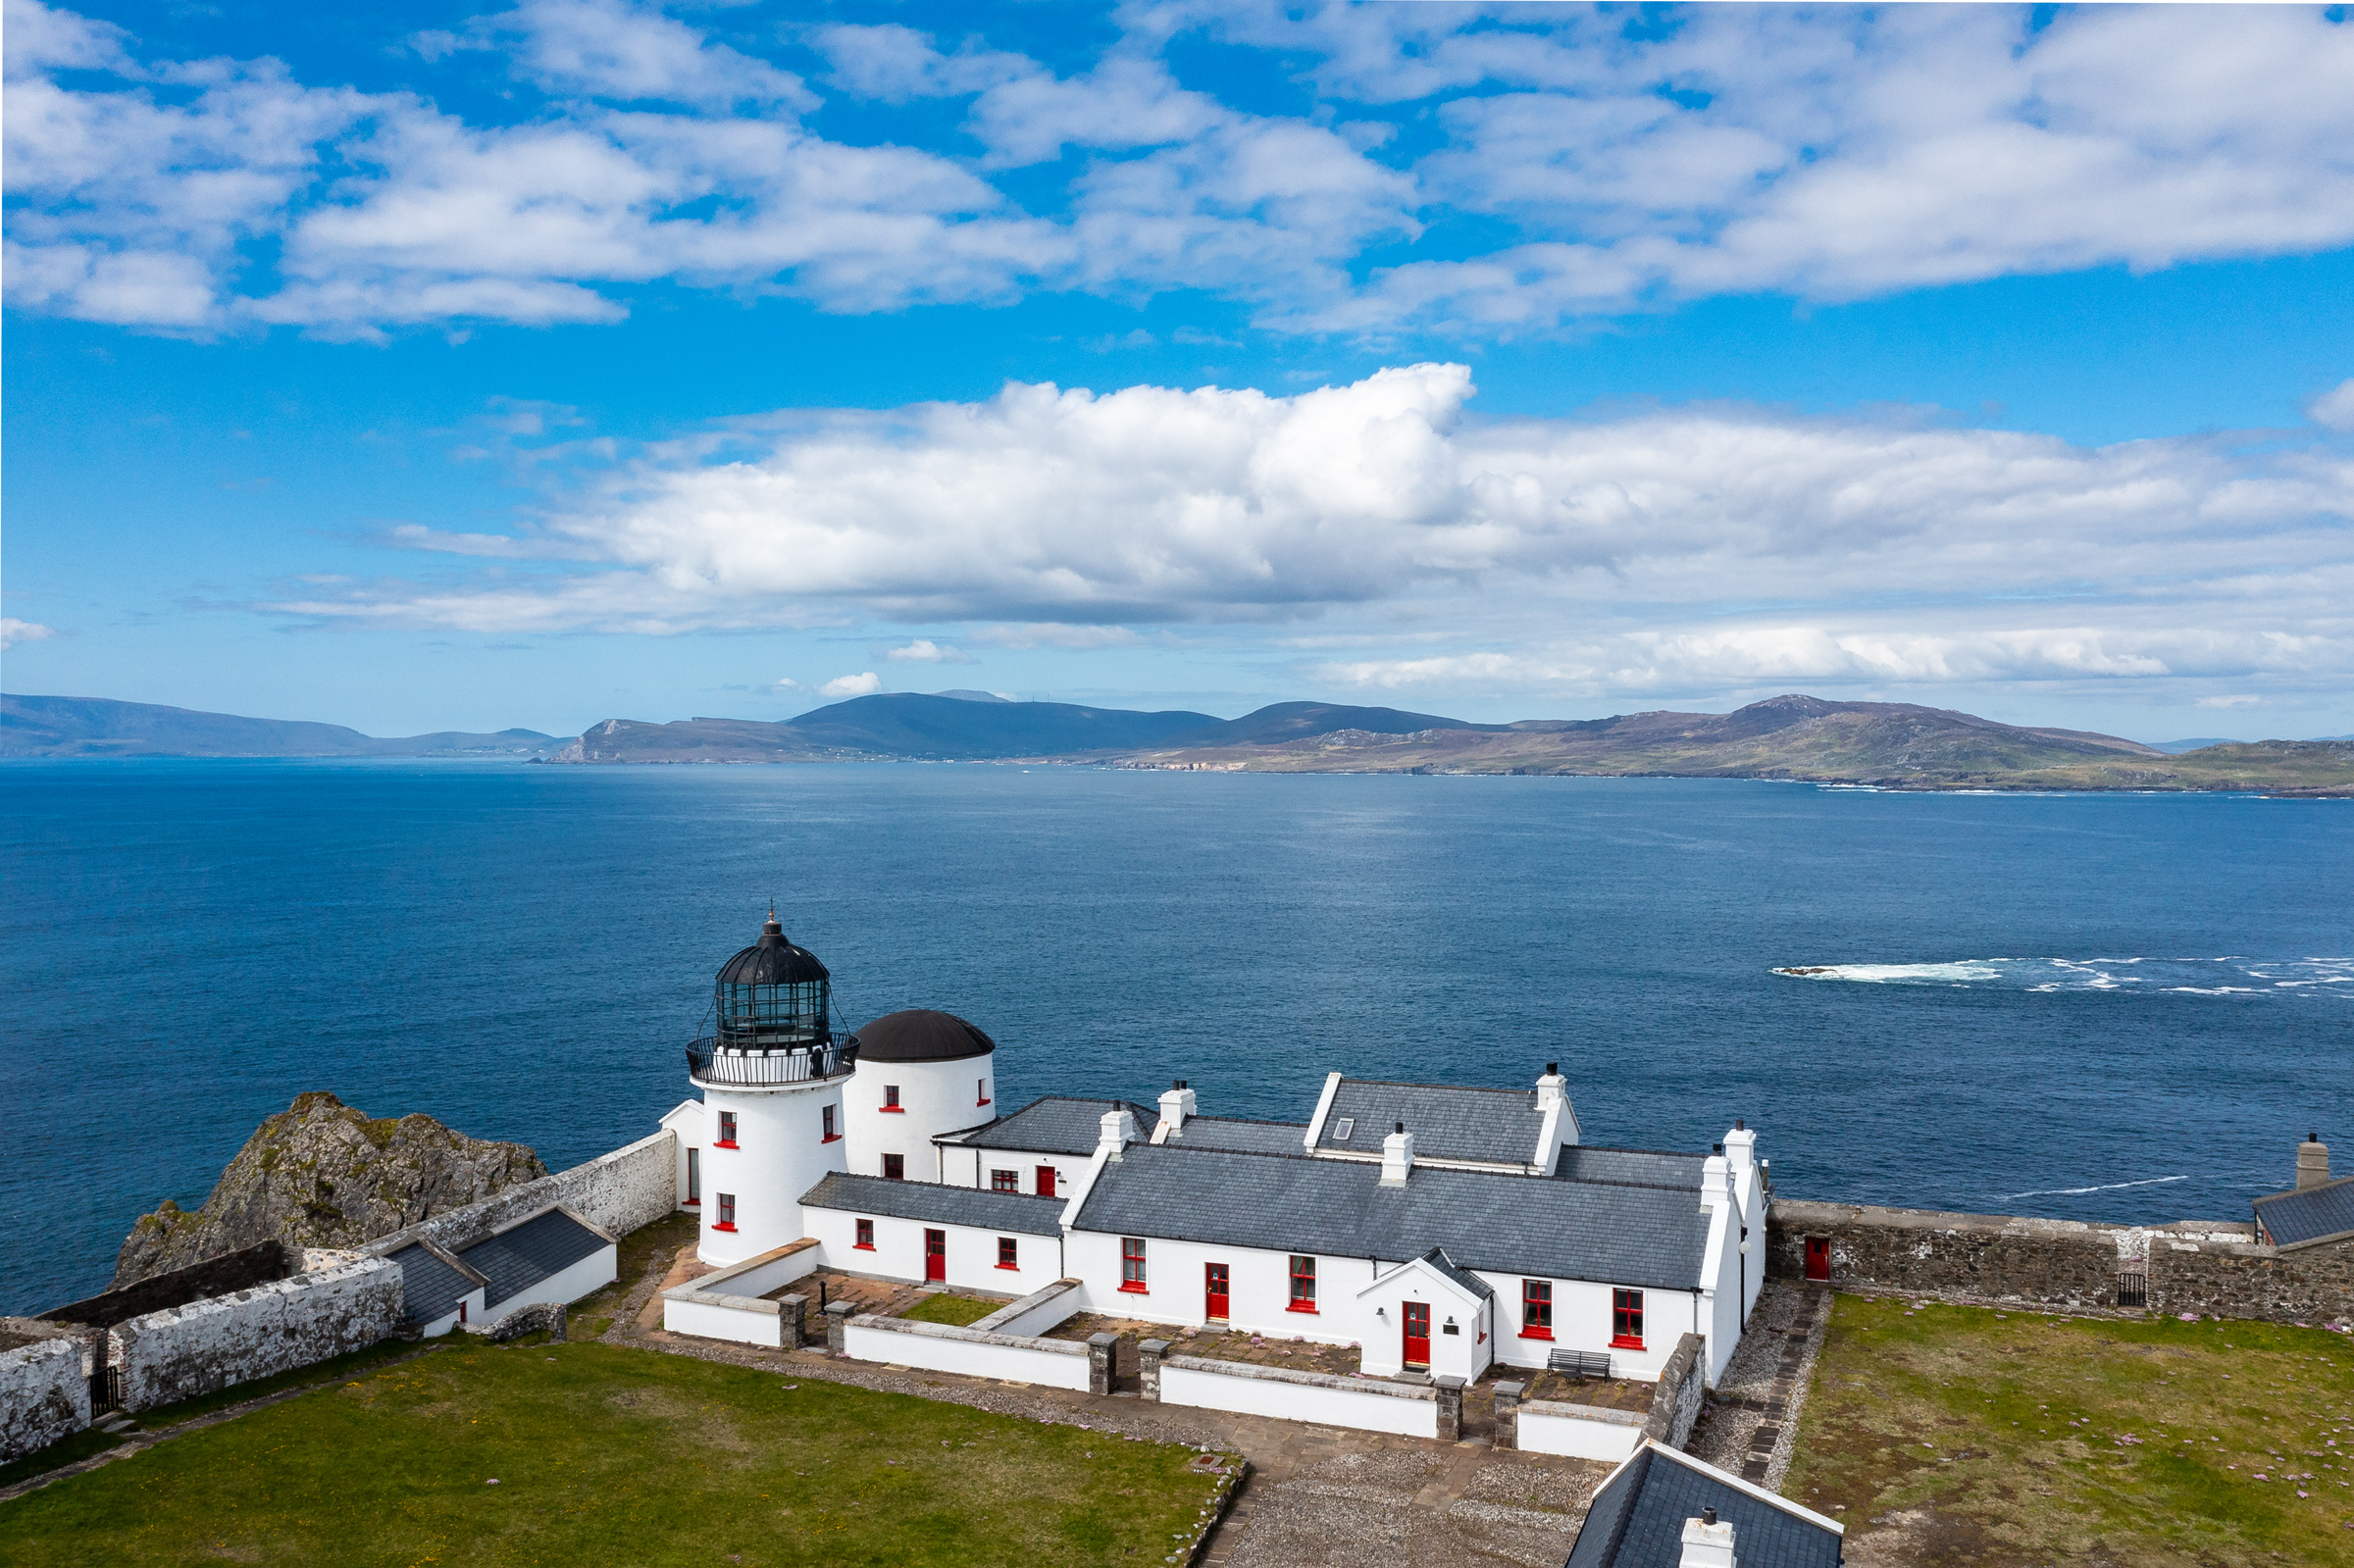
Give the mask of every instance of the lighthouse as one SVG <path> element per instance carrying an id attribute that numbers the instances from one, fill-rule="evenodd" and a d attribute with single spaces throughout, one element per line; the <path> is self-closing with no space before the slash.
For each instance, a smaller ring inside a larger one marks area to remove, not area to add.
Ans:
<path id="1" fill-rule="evenodd" d="M 699 1258 L 708 1265 L 727 1266 L 798 1239 L 805 1234 L 797 1198 L 830 1173 L 845 1170 L 844 1091 L 853 1077 L 858 1041 L 834 1028 L 828 968 L 813 954 L 790 941 L 772 909 L 757 940 L 726 961 L 715 976 L 711 1031 L 687 1046 L 691 1081 L 702 1091 L 706 1126 L 701 1159 Z"/>

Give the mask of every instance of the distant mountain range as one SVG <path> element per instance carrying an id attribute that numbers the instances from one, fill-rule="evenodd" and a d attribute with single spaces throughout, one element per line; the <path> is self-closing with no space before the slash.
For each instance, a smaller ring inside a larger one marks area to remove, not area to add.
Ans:
<path id="1" fill-rule="evenodd" d="M 344 727 L 321 723 L 261 719 L 97 698 L 0 694 L 0 757 L 128 757 L 151 756 L 277 758 L 382 756 L 534 756 L 555 748 L 555 737 L 520 728 L 489 734 L 450 732 L 398 738 L 377 738 Z"/>
<path id="2" fill-rule="evenodd" d="M 1589 721 L 1536 720 L 1497 725 L 1387 708 L 1305 702 L 1277 703 L 1231 721 L 1186 710 L 1151 712 L 1008 699 L 983 691 L 877 694 L 826 706 L 785 723 L 701 717 L 665 724 L 610 719 L 565 744 L 529 730 L 379 739 L 336 726 L 241 718 L 96 699 L 0 696 L 0 756 L 521 756 L 557 764 L 757 763 L 905 760 L 1082 762 L 1125 768 L 1217 771 L 1668 776 L 1778 779 L 1908 788 L 2256 790 L 2284 794 L 2354 794 L 2354 740 L 2215 742 L 2181 751 L 2087 732 L 2012 726 L 1946 709 L 1783 695 L 1722 715 L 1657 711 Z"/>

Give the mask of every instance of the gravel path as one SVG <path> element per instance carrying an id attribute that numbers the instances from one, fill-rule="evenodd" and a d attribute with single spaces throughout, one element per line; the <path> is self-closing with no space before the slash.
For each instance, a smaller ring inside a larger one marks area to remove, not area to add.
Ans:
<path id="1" fill-rule="evenodd" d="M 1747 1332 L 1685 1446 L 1696 1457 L 1779 1492 L 1794 1456 L 1797 1426 L 1828 1324 L 1831 1293 L 1827 1288 L 1787 1281 L 1768 1281 L 1763 1289 Z"/>

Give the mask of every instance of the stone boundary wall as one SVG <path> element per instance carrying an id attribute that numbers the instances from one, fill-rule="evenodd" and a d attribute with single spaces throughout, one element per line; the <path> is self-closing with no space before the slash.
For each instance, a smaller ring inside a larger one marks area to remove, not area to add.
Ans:
<path id="1" fill-rule="evenodd" d="M 367 1243 L 366 1252 L 383 1257 L 424 1238 L 451 1251 L 460 1251 L 505 1227 L 553 1205 L 565 1205 L 600 1229 L 620 1237 L 669 1215 L 677 1208 L 677 1138 L 671 1129 L 664 1130 L 570 1169 L 507 1189 L 478 1203 L 450 1211 Z"/>
<path id="2" fill-rule="evenodd" d="M 129 1319 L 110 1331 L 110 1360 L 122 1366 L 122 1408 L 130 1411 L 149 1409 L 320 1361 L 373 1344 L 396 1331 L 402 1321 L 403 1290 L 400 1268 L 384 1259 L 371 1257 Z"/>
<path id="3" fill-rule="evenodd" d="M 2041 1306 L 2073 1311 L 2117 1311 L 2120 1275 L 2146 1277 L 2147 1311 L 2296 1323 L 2354 1318 L 2354 1239 L 2286 1249 L 2253 1243 L 2251 1227 L 2221 1222 L 2186 1222 L 2161 1227 L 2135 1227 L 1776 1199 L 1768 1211 L 1766 1264 L 1768 1278 L 1803 1280 L 1807 1237 L 1828 1238 L 1833 1286 L 1882 1289 L 1959 1300 Z"/>
<path id="4" fill-rule="evenodd" d="M 993 1333 L 957 1326 L 858 1314 L 844 1321 L 842 1353 L 855 1359 L 1085 1391 L 1094 1391 L 1097 1355 L 1091 1343 Z"/>
<path id="5" fill-rule="evenodd" d="M 0 1353 L 0 1462 L 17 1459 L 90 1425 L 89 1377 L 83 1372 L 84 1344 L 77 1336 L 38 1340 Z"/>
<path id="6" fill-rule="evenodd" d="M 1514 1446 L 1521 1450 L 1614 1463 L 1623 1460 L 1641 1444 L 1648 1431 L 1648 1417 L 1627 1411 L 1560 1401 L 1524 1400 L 1517 1404 Z"/>
<path id="7" fill-rule="evenodd" d="M 1700 1375 L 1707 1342 L 1700 1335 L 1689 1333 L 1682 1336 L 1657 1380 L 1652 1407 L 1643 1429 L 1642 1437 L 1681 1450 L 1697 1422 L 1704 1400 L 1706 1378 Z"/>
<path id="8" fill-rule="evenodd" d="M 1450 1389 L 1433 1384 L 1407 1384 L 1186 1356 L 1157 1355 L 1147 1372 L 1147 1385 L 1161 1403 L 1274 1417 L 1287 1420 L 1437 1440 L 1447 1424 L 1441 1403 L 1452 1403 L 1458 1428 L 1461 1391 L 1459 1379 Z"/>
<path id="9" fill-rule="evenodd" d="M 1064 1278 L 1008 1304 L 968 1326 L 976 1331 L 1010 1335 L 1041 1336 L 1082 1310 L 1086 1300 L 1084 1281 Z"/>
<path id="10" fill-rule="evenodd" d="M 773 1300 L 768 1293 L 804 1277 L 818 1266 L 822 1245 L 814 1239 L 804 1238 L 663 1291 L 663 1327 L 667 1332 L 744 1342 L 789 1350 L 799 1348 L 804 1335 L 806 1298 L 796 1294 Z"/>
<path id="11" fill-rule="evenodd" d="M 105 1329 L 134 1317 L 284 1278 L 301 1266 L 281 1241 L 273 1239 L 140 1280 L 128 1286 L 52 1309 L 39 1315 L 46 1321 L 75 1323 Z"/>

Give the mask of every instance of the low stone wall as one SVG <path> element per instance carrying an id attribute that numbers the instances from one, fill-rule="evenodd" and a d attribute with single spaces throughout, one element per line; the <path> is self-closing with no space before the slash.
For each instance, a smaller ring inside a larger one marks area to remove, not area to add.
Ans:
<path id="1" fill-rule="evenodd" d="M 1640 1436 L 1680 1450 L 1688 1439 L 1702 1409 L 1706 1388 L 1703 1363 L 1707 1342 L 1700 1335 L 1686 1333 L 1663 1367 L 1656 1384 L 1653 1404 Z"/>
<path id="2" fill-rule="evenodd" d="M 91 1424 L 88 1375 L 83 1370 L 84 1346 L 80 1338 L 64 1336 L 34 1340 L 0 1353 L 0 1463 L 28 1454 Z"/>
<path id="3" fill-rule="evenodd" d="M 822 1249 L 816 1239 L 803 1239 L 663 1291 L 663 1327 L 670 1332 L 787 1349 L 800 1348 L 804 1332 L 805 1298 L 797 1294 L 769 1300 L 768 1293 L 806 1275 L 818 1265 Z"/>
<path id="4" fill-rule="evenodd" d="M 1631 1454 L 1646 1436 L 1647 1417 L 1634 1412 L 1557 1401 L 1520 1401 L 1516 1408 L 1515 1446 L 1521 1450 L 1616 1463 Z"/>
<path id="5" fill-rule="evenodd" d="M 565 1342 L 567 1339 L 568 1310 L 566 1304 L 559 1302 L 544 1302 L 532 1304 L 507 1315 L 481 1332 L 481 1337 L 489 1342 L 497 1343 L 520 1338 L 535 1332 L 546 1332 L 550 1342 Z"/>
<path id="6" fill-rule="evenodd" d="M 991 1333 L 969 1328 L 862 1314 L 850 1316 L 842 1324 L 843 1353 L 851 1358 L 1085 1391 L 1091 1391 L 1097 1356 L 1090 1343 Z"/>
<path id="7" fill-rule="evenodd" d="M 452 1251 L 460 1251 L 507 1226 L 557 1203 L 570 1208 L 594 1225 L 618 1237 L 667 1216 L 676 1210 L 676 1135 L 666 1128 L 649 1137 L 574 1167 L 505 1190 L 480 1202 L 436 1216 L 367 1244 L 366 1252 L 384 1257 L 423 1237 Z"/>
<path id="8" fill-rule="evenodd" d="M 1064 1278 L 1009 1304 L 970 1325 L 977 1331 L 1021 1336 L 1036 1336 L 1045 1334 L 1084 1308 L 1086 1300 L 1084 1281 Z"/>
<path id="9" fill-rule="evenodd" d="M 403 1294 L 400 1269 L 383 1258 L 367 1258 L 128 1319 L 111 1330 L 112 1357 L 122 1368 L 121 1403 L 127 1411 L 149 1409 L 320 1361 L 372 1344 L 393 1333 L 401 1323 Z"/>
<path id="10" fill-rule="evenodd" d="M 1151 1355 L 1146 1373 L 1148 1387 L 1161 1403 L 1275 1417 L 1288 1420 L 1437 1440 L 1446 1426 L 1441 1407 L 1443 1396 L 1452 1394 L 1456 1424 L 1459 1430 L 1460 1381 L 1446 1390 L 1435 1384 L 1407 1384 L 1185 1356 Z"/>
<path id="11" fill-rule="evenodd" d="M 1832 1285 L 1934 1294 L 1942 1298 L 2025 1304 L 2076 1311 L 2118 1310 L 2120 1278 L 2145 1281 L 2148 1311 L 2307 1323 L 2354 1316 L 2354 1240 L 2284 1249 L 2253 1243 L 2251 1228 L 2220 1222 L 2135 1227 L 1776 1199 L 1768 1213 L 1766 1265 L 1769 1278 L 1804 1279 L 1807 1238 L 1828 1239 Z"/>

